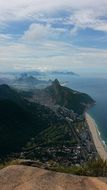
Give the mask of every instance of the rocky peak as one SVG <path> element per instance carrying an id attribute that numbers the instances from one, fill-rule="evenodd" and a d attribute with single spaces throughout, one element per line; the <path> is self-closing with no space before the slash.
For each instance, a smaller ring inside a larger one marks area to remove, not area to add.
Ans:
<path id="1" fill-rule="evenodd" d="M 52 83 L 53 86 L 56 87 L 60 87 L 61 86 L 58 80 L 59 79 L 55 79 Z"/>

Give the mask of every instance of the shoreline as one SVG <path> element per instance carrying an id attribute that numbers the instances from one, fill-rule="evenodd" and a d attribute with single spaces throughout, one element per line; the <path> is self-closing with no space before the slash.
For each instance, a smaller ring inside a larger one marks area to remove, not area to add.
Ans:
<path id="1" fill-rule="evenodd" d="M 87 123 L 93 139 L 96 149 L 98 153 L 103 160 L 107 160 L 107 154 L 106 147 L 104 145 L 103 141 L 100 136 L 100 132 L 98 131 L 97 126 L 93 118 L 87 113 L 85 113 L 85 119 Z"/>

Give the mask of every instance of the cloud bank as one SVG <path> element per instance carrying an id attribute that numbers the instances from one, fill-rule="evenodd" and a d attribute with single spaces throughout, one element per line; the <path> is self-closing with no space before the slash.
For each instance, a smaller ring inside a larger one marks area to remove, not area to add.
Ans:
<path id="1" fill-rule="evenodd" d="M 106 65 L 107 55 L 107 47 L 106 43 L 107 39 L 107 0 L 62 0 L 56 0 L 52 1 L 48 0 L 11 0 L 7 1 L 7 0 L 0 1 L 0 69 L 3 70 L 14 69 L 12 70 L 34 69 L 38 69 L 38 68 L 43 70 L 60 69 L 65 67 L 70 68 L 91 67 L 103 64 Z"/>

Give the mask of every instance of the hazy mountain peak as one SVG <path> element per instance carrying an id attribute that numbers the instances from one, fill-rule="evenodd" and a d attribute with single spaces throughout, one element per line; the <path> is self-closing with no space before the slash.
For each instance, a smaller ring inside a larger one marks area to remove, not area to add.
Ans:
<path id="1" fill-rule="evenodd" d="M 10 89 L 10 87 L 6 84 L 1 84 L 0 87 L 0 89 Z"/>
<path id="2" fill-rule="evenodd" d="M 59 79 L 55 79 L 52 83 L 52 85 L 56 86 L 57 87 L 61 86 L 59 81 L 57 80 Z"/>

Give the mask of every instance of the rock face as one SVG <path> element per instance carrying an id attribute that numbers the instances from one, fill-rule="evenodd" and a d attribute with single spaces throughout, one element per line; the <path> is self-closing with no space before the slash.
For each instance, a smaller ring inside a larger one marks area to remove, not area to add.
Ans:
<path id="1" fill-rule="evenodd" d="M 107 190 L 107 178 L 98 178 L 74 176 L 72 175 L 59 173 L 48 171 L 46 170 L 33 167 L 23 166 L 10 166 L 0 171 L 0 190 Z"/>

